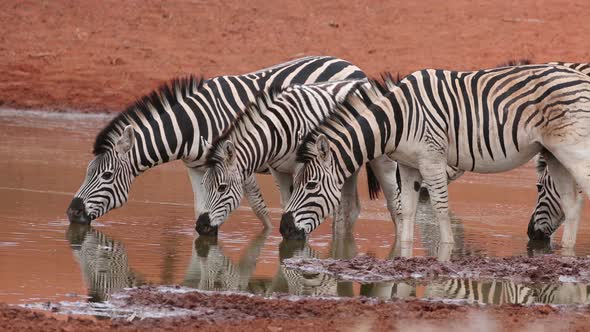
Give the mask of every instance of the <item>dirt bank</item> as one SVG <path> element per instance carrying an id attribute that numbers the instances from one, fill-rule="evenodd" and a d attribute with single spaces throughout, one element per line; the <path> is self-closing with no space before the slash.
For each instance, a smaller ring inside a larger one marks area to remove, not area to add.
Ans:
<path id="1" fill-rule="evenodd" d="M 343 300 L 300 298 L 277 298 L 271 299 L 242 295 L 161 292 L 147 287 L 132 292 L 126 300 L 129 304 L 139 304 L 182 308 L 192 310 L 199 313 L 191 317 L 157 319 L 113 320 L 62 316 L 0 305 L 0 330 L 29 331 L 102 331 L 106 329 L 118 331 L 144 331 L 183 330 L 187 329 L 225 331 L 239 329 L 245 331 L 263 330 L 270 331 L 319 329 L 323 331 L 344 330 L 356 331 L 360 330 L 397 331 L 440 329 L 444 330 L 467 331 L 475 329 L 482 331 L 504 330 L 509 331 L 520 331 L 524 329 L 551 328 L 572 331 L 585 331 L 590 314 L 586 308 L 570 307 L 504 305 L 500 306 L 469 306 L 446 303 L 421 301 L 378 301 L 361 298 Z"/>
<path id="2" fill-rule="evenodd" d="M 8 0 L 0 3 L 0 104 L 23 108 L 51 108 L 120 111 L 135 98 L 150 91 L 163 81 L 184 73 L 201 73 L 212 75 L 247 72 L 302 55 L 325 54 L 346 58 L 373 75 L 385 70 L 406 72 L 427 67 L 470 69 L 492 66 L 511 58 L 532 57 L 539 61 L 559 60 L 590 61 L 590 50 L 587 46 L 590 24 L 585 15 L 571 13 L 589 13 L 590 3 L 586 1 L 499 1 L 480 3 L 463 0 L 449 2 L 433 0 L 419 1 L 348 1 L 344 0 L 280 2 L 257 0 L 221 2 L 210 1 L 63 1 L 24 1 Z"/>

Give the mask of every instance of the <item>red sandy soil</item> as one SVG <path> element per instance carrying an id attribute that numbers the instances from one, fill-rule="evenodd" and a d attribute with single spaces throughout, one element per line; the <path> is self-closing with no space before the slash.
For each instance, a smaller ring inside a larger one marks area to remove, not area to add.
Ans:
<path id="1" fill-rule="evenodd" d="M 202 73 L 209 76 L 244 73 L 300 56 L 318 54 L 338 56 L 351 61 L 373 75 L 386 71 L 405 73 L 427 67 L 449 68 L 461 70 L 491 67 L 512 58 L 532 57 L 538 62 L 561 60 L 583 62 L 590 61 L 590 51 L 587 42 L 590 31 L 590 1 L 499 1 L 475 3 L 469 0 L 380 1 L 316 0 L 288 1 L 249 0 L 241 1 L 147 1 L 143 0 L 65 1 L 0 1 L 0 105 L 23 108 L 71 109 L 109 111 L 121 111 L 136 98 L 149 92 L 162 82 L 187 73 Z M 300 302 L 261 299 L 256 297 L 191 294 L 173 297 L 146 294 L 154 297 L 152 301 L 174 302 L 186 307 L 206 301 L 213 310 L 227 310 L 251 318 L 236 320 L 193 318 L 132 321 L 91 320 L 71 317 L 56 319 L 43 313 L 0 305 L 0 330 L 37 331 L 102 331 L 109 329 L 126 331 L 183 329 L 226 330 L 330 330 L 342 329 L 413 330 L 440 328 L 467 330 L 504 328 L 508 330 L 556 326 L 566 330 L 585 330 L 590 317 L 586 309 L 562 311 L 548 306 L 502 306 L 476 307 L 414 301 L 369 303 L 361 298 L 339 302 L 307 299 Z"/>
<path id="2" fill-rule="evenodd" d="M 289 1 L 249 0 L 241 1 L 149 1 L 141 0 L 69 1 L 7 0 L 0 3 L 0 104 L 23 108 L 44 108 L 121 111 L 136 98 L 149 92 L 162 82 L 187 73 L 202 73 L 209 76 L 244 73 L 300 56 L 318 54 L 338 56 L 351 61 L 372 75 L 385 71 L 406 73 L 428 67 L 448 68 L 463 70 L 495 66 L 512 58 L 532 57 L 539 62 L 558 60 L 584 62 L 590 61 L 590 49 L 586 46 L 590 31 L 590 2 L 585 0 L 569 1 L 536 1 L 532 0 L 475 2 L 468 0 L 381 1 L 315 0 Z"/>
<path id="3" fill-rule="evenodd" d="M 131 321 L 119 319 L 115 320 L 63 316 L 0 305 L 0 330 L 30 331 L 140 331 L 199 330 L 212 331 L 247 330 L 266 331 L 309 331 L 310 327 L 325 331 L 421 331 L 425 330 L 492 331 L 500 330 L 507 331 L 537 330 L 541 328 L 574 331 L 586 331 L 590 313 L 587 308 L 576 307 L 560 308 L 545 305 L 537 306 L 504 305 L 492 306 L 462 305 L 414 300 L 408 301 L 378 301 L 362 298 L 338 300 L 322 299 L 306 299 L 292 300 L 285 298 L 266 299 L 244 295 L 206 294 L 196 292 L 180 294 L 156 292 L 147 287 L 131 292 L 131 296 L 127 301 L 134 304 L 156 304 L 201 311 L 200 315 L 191 317 L 135 320 Z"/>
<path id="4" fill-rule="evenodd" d="M 454 277 L 484 279 L 506 279 L 533 282 L 558 282 L 561 276 L 581 282 L 590 282 L 590 258 L 584 257 L 565 257 L 550 255 L 534 257 L 489 257 L 471 256 L 461 257 L 448 262 L 440 262 L 434 257 L 397 258 L 390 260 L 381 260 L 368 256 L 361 256 L 346 260 L 324 259 L 290 259 L 283 262 L 288 268 L 327 273 L 333 275 L 340 279 L 371 282 L 395 279 L 402 279 L 411 278 L 415 274 L 421 275 L 421 279 L 429 279 L 445 277 Z"/>

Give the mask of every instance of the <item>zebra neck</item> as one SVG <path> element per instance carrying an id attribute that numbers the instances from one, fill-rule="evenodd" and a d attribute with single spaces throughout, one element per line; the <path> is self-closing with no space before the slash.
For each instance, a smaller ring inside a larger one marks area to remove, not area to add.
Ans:
<path id="1" fill-rule="evenodd" d="M 164 127 L 160 124 L 162 116 L 159 121 L 154 118 L 150 119 L 148 123 L 134 123 L 136 141 L 131 151 L 133 169 L 137 174 L 141 173 L 153 167 L 172 161 L 186 158 L 188 147 L 193 144 L 193 134 L 185 134 L 191 130 L 185 130 L 181 127 L 178 129 L 161 129 Z M 176 112 L 183 111 L 182 107 L 174 106 L 171 113 L 174 116 Z"/>
<path id="2" fill-rule="evenodd" d="M 255 127 L 252 122 L 247 124 L 241 123 L 240 128 L 233 131 L 229 138 L 234 143 L 236 148 L 239 171 L 244 175 L 248 176 L 262 170 L 269 160 L 271 160 L 276 153 L 278 142 L 279 144 L 282 138 L 277 138 L 276 132 L 269 124 L 269 123 L 261 118 L 257 118 Z"/>
<path id="3" fill-rule="evenodd" d="M 346 118 L 347 122 L 331 123 L 332 128 L 328 130 L 324 129 L 324 133 L 330 140 L 333 147 L 332 151 L 341 151 L 337 154 L 331 153 L 335 159 L 336 173 L 340 179 L 345 179 L 351 176 L 356 172 L 366 163 L 383 155 L 390 155 L 395 152 L 401 141 L 405 139 L 403 127 L 408 109 L 414 109 L 412 98 L 408 99 L 402 90 L 397 88 L 373 104 L 356 105 L 354 118 Z"/>

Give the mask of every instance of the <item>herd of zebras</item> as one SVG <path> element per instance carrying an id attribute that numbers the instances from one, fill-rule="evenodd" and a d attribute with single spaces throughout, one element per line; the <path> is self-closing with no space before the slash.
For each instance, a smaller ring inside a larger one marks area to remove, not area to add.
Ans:
<path id="1" fill-rule="evenodd" d="M 428 69 L 412 73 L 401 80 L 385 74 L 381 80 L 369 80 L 359 68 L 346 61 L 334 57 L 310 56 L 240 76 L 221 76 L 206 80 L 193 76 L 175 80 L 142 98 L 116 117 L 98 134 L 94 146 L 95 157 L 89 164 L 85 180 L 66 211 L 71 222 L 88 223 L 125 203 L 133 179 L 153 166 L 179 159 L 186 164 L 194 193 L 197 233 L 204 235 L 216 235 L 219 227 L 239 204 L 244 193 L 253 210 L 266 227 L 270 225 L 269 214 L 255 179 L 255 173 L 271 173 L 279 186 L 283 211 L 279 229 L 285 239 L 302 239 L 332 214 L 336 225 L 352 225 L 360 210 L 356 184 L 359 169 L 366 164 L 370 191 L 373 198 L 382 190 L 402 242 L 412 242 L 418 192 L 422 186 L 428 191 L 440 227 L 441 243 L 453 243 L 448 207 L 447 183 L 467 171 L 489 173 L 510 170 L 528 161 L 536 155 L 539 174 L 538 201 L 528 226 L 529 239 L 546 240 L 564 223 L 563 247 L 574 247 L 584 194 L 590 193 L 590 71 L 589 64 L 559 63 L 540 64 L 510 63 L 498 68 L 467 72 Z"/>
<path id="2" fill-rule="evenodd" d="M 185 272 L 182 284 L 188 287 L 211 291 L 239 291 L 268 296 L 278 293 L 306 296 L 329 296 L 350 297 L 358 295 L 382 299 L 405 298 L 454 299 L 470 303 L 493 304 L 529 304 L 538 303 L 561 304 L 590 304 L 590 285 L 580 283 L 532 284 L 503 280 L 444 279 L 427 282 L 390 281 L 373 283 L 365 283 L 356 288 L 352 281 L 341 281 L 329 274 L 294 270 L 279 265 L 274 276 L 253 277 L 262 250 L 268 237 L 269 231 L 264 230 L 249 242 L 238 261 L 234 263 L 224 252 L 224 248 L 216 237 L 201 236 L 195 239 L 192 254 Z M 84 281 L 88 289 L 89 302 L 101 302 L 109 300 L 113 294 L 126 288 L 139 286 L 147 282 L 130 265 L 125 246 L 119 241 L 113 239 L 88 225 L 70 224 L 67 234 L 73 253 L 80 266 Z M 322 258 L 306 241 L 282 241 L 278 249 L 280 262 L 289 258 Z M 329 258 L 350 258 L 356 256 L 355 238 L 334 238 L 330 248 Z M 393 248 L 390 256 L 397 256 Z"/>

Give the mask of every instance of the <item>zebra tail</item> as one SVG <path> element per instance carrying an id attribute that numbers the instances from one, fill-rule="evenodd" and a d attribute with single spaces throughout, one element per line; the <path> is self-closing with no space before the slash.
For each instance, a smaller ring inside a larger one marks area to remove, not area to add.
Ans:
<path id="1" fill-rule="evenodd" d="M 366 163 L 367 177 L 367 179 L 369 194 L 370 199 L 373 200 L 377 199 L 379 197 L 379 193 L 381 190 L 380 184 L 371 167 L 369 163 Z"/>

